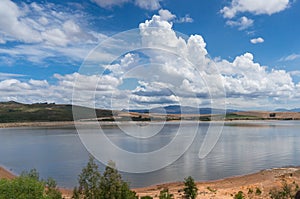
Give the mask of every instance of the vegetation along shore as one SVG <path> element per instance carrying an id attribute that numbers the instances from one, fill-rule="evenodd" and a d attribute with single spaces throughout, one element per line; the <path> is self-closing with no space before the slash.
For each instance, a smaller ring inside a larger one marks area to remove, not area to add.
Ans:
<path id="1" fill-rule="evenodd" d="M 296 192 L 299 188 L 300 180 L 300 167 L 288 167 L 284 168 L 277 168 L 265 170 L 252 174 L 227 178 L 213 181 L 201 182 L 197 182 L 195 183 L 197 190 L 197 198 L 209 199 L 213 198 L 220 199 L 249 198 L 253 199 L 272 198 L 293 198 Z M 159 199 L 162 192 L 167 190 L 171 197 L 177 199 L 184 198 L 185 191 L 184 190 L 186 186 L 184 182 L 171 182 L 173 183 L 168 183 L 150 186 L 148 187 L 132 189 L 131 190 L 138 198 L 150 198 Z M 79 179 L 87 178 L 96 174 L 99 177 L 105 177 L 109 179 L 115 175 L 119 177 L 116 178 L 122 182 L 121 177 L 117 172 L 117 170 L 110 170 L 106 168 L 107 172 L 102 175 L 97 173 L 97 166 L 95 166 L 93 162 L 89 162 L 85 168 L 83 168 L 82 173 L 79 175 Z M 11 180 L 18 177 L 3 168 L 0 168 L 0 179 L 6 179 Z M 74 195 L 74 190 L 61 188 L 57 189 L 62 193 L 62 198 L 72 198 Z M 80 185 L 76 188 L 77 192 L 78 192 Z"/>
<path id="2" fill-rule="evenodd" d="M 211 121 L 224 120 L 228 121 L 245 120 L 300 120 L 300 112 L 284 110 L 274 111 L 250 111 L 226 110 L 207 108 L 200 108 L 173 106 L 164 107 L 167 113 L 160 113 L 161 109 L 141 110 L 116 110 L 94 109 L 86 107 L 82 107 L 65 104 L 44 103 L 28 104 L 24 104 L 12 101 L 7 102 L 0 102 L 0 128 L 11 127 L 50 127 L 72 125 L 74 120 L 72 110 L 74 108 L 81 113 L 79 117 L 76 121 L 85 122 L 99 121 L 104 123 L 107 122 L 123 122 L 134 121 L 138 122 L 157 121 L 178 121 L 182 120 L 189 121 Z"/>

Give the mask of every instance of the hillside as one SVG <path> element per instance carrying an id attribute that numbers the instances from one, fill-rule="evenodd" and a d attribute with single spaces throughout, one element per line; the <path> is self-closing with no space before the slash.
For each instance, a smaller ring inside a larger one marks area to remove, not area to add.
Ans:
<path id="1" fill-rule="evenodd" d="M 300 120 L 300 113 L 298 112 L 282 112 L 260 111 L 242 111 L 244 112 L 239 112 L 231 113 L 226 116 L 226 119 L 231 120 L 236 120 L 240 119 L 251 120 L 257 119 L 262 120 Z"/>
<path id="2" fill-rule="evenodd" d="M 174 105 L 169 105 L 171 106 L 159 107 L 158 107 L 150 109 L 137 109 L 123 110 L 123 111 L 139 113 L 148 113 L 167 114 L 222 114 L 227 113 L 238 112 L 238 110 L 228 109 L 223 109 L 205 108 L 206 107 L 198 108 L 186 106 Z"/>
<path id="3" fill-rule="evenodd" d="M 57 104 L 51 103 L 24 104 L 12 101 L 7 102 L 0 102 L 0 123 L 23 122 L 42 122 L 63 121 L 73 121 L 72 105 Z M 82 114 L 80 119 L 90 119 L 90 115 L 84 113 L 88 113 L 90 109 L 85 107 L 81 107 L 77 106 L 76 108 L 80 110 Z M 96 112 L 97 116 L 105 117 L 112 116 L 112 111 L 108 110 L 97 109 Z"/>
<path id="4" fill-rule="evenodd" d="M 80 117 L 75 119 L 91 121 L 95 120 L 102 121 L 147 121 L 154 120 L 158 121 L 167 120 L 194 120 L 209 121 L 213 119 L 215 120 L 224 119 L 221 114 L 226 113 L 226 120 L 282 120 L 300 120 L 300 112 L 285 112 L 253 111 L 247 111 L 227 110 L 207 108 L 200 108 L 173 106 L 169 106 L 160 108 L 137 110 L 127 110 L 119 111 L 100 109 L 95 110 L 90 108 L 65 104 L 44 103 L 24 104 L 12 101 L 7 102 L 0 102 L 0 123 L 11 123 L 34 122 L 46 122 L 73 121 L 73 116 L 72 109 L 76 108 L 76 111 L 80 113 Z M 96 112 L 97 118 L 95 118 L 94 112 Z"/>

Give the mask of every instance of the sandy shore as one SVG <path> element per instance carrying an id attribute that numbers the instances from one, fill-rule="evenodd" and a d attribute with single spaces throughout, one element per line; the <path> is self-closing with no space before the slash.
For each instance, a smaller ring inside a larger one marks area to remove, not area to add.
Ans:
<path id="1" fill-rule="evenodd" d="M 283 182 L 287 182 L 288 184 L 292 184 L 294 182 L 300 186 L 300 167 L 290 167 L 288 168 L 281 168 L 266 170 L 256 173 L 247 175 L 228 178 L 220 180 L 203 182 L 197 182 L 198 192 L 198 198 L 205 199 L 232 199 L 237 192 L 241 191 L 245 194 L 245 198 L 257 199 L 261 199 L 270 198 L 269 191 L 273 188 L 281 188 Z M 151 186 L 143 188 L 139 188 L 133 189 L 140 196 L 144 196 L 148 195 L 154 197 L 152 198 L 158 199 L 159 191 L 167 187 L 171 193 L 175 195 L 175 199 L 182 199 L 184 186 L 182 182 L 175 182 L 173 183 L 169 183 Z M 0 178 L 6 178 L 11 179 L 15 177 L 12 173 L 0 167 Z M 61 189 L 62 192 L 65 198 L 71 198 L 72 194 L 72 190 L 65 189 Z M 256 190 L 260 190 L 262 192 L 260 194 L 256 194 Z M 252 193 L 248 191 L 253 189 Z"/>
<path id="2" fill-rule="evenodd" d="M 65 121 L 61 122 L 29 122 L 11 123 L 0 123 L 0 128 L 7 128 L 24 127 L 57 127 L 70 126 L 74 126 L 74 122 L 72 121 Z"/>
<path id="3" fill-rule="evenodd" d="M 119 121 L 115 122 L 103 121 L 98 122 L 94 121 L 61 121 L 59 122 L 30 122 L 8 123 L 0 123 L 0 128 L 9 128 L 30 127 L 36 128 L 43 127 L 55 128 L 64 127 L 75 127 L 75 125 L 79 127 L 81 126 L 84 127 L 88 126 L 89 127 L 98 127 L 98 125 L 105 126 L 110 127 L 108 126 L 125 125 L 133 125 L 131 124 L 145 125 L 149 123 L 150 122 L 138 121 Z M 196 122 L 203 123 L 212 123 L 239 126 L 263 126 L 265 121 L 275 121 L 273 120 L 243 120 L 221 121 L 193 121 L 185 120 L 181 121 L 175 120 L 174 121 L 170 120 L 170 121 L 153 121 L 150 123 L 181 123 L 179 122 L 186 123 Z"/>
<path id="4" fill-rule="evenodd" d="M 266 170 L 257 173 L 241 176 L 233 177 L 215 181 L 201 182 L 197 182 L 198 192 L 198 198 L 205 199 L 233 199 L 235 194 L 236 194 L 241 190 L 244 194 L 245 198 L 258 199 L 263 199 L 270 198 L 269 192 L 273 188 L 281 188 L 283 182 L 285 181 L 289 184 L 295 183 L 300 184 L 300 167 L 298 168 L 282 168 Z M 183 195 L 183 188 L 184 186 L 182 182 L 176 182 L 174 183 L 170 183 L 135 189 L 139 196 L 144 196 L 148 195 L 154 198 L 158 198 L 159 192 L 164 188 L 168 188 L 171 193 L 175 195 L 174 199 L 181 199 Z M 260 194 L 256 194 L 256 190 L 260 190 L 262 192 Z M 253 190 L 253 192 L 249 191 L 249 190 Z"/>
<path id="5" fill-rule="evenodd" d="M 15 178 L 15 175 L 9 171 L 5 169 L 2 167 L 0 167 L 0 179 L 3 178 L 7 179 L 11 179 Z"/>

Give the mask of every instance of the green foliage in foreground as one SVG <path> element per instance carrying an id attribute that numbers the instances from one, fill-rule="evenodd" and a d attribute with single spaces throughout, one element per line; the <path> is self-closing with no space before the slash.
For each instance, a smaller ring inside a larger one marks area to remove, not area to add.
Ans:
<path id="1" fill-rule="evenodd" d="M 98 169 L 97 165 L 92 157 L 90 157 L 89 161 L 86 167 L 84 168 L 79 176 L 79 187 L 75 187 L 73 193 L 73 198 L 76 199 L 132 199 L 136 199 L 137 197 L 135 192 L 131 191 L 128 184 L 122 180 L 121 176 L 116 168 L 114 163 L 110 162 L 106 168 L 102 176 Z"/>
<path id="2" fill-rule="evenodd" d="M 160 191 L 159 199 L 174 199 L 174 198 L 173 194 L 170 194 L 168 189 L 162 189 L 164 190 Z"/>
<path id="3" fill-rule="evenodd" d="M 56 185 L 55 181 L 53 179 L 49 179 L 45 182 L 39 180 L 39 175 L 36 170 L 35 171 L 34 169 L 29 172 L 25 172 L 21 174 L 21 176 L 16 178 L 12 180 L 2 179 L 0 181 L 0 199 L 60 199 L 62 198 L 61 194 L 57 188 Z"/>
<path id="4" fill-rule="evenodd" d="M 149 196 L 143 196 L 139 199 L 153 199 L 153 197 Z"/>
<path id="5" fill-rule="evenodd" d="M 234 196 L 234 199 L 244 199 L 245 198 L 243 193 L 244 192 L 240 191 Z"/>
<path id="6" fill-rule="evenodd" d="M 198 196 L 197 195 L 198 188 L 197 188 L 193 178 L 190 176 L 186 178 L 185 177 L 184 186 L 185 184 L 184 191 L 184 195 L 186 199 L 194 199 Z"/>
<path id="7" fill-rule="evenodd" d="M 291 184 L 287 184 L 286 182 L 283 182 L 281 189 L 273 189 L 269 192 L 270 196 L 271 199 L 294 199 L 296 194 L 299 189 L 299 186 L 295 182 Z"/>

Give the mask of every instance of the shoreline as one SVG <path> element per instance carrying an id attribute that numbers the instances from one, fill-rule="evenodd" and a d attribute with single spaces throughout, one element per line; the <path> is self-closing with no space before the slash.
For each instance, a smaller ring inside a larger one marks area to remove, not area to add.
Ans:
<path id="1" fill-rule="evenodd" d="M 197 186 L 198 190 L 198 198 L 207 199 L 215 198 L 230 199 L 234 198 L 234 195 L 241 191 L 244 193 L 245 198 L 257 199 L 266 198 L 270 198 L 269 194 L 270 190 L 275 188 L 280 189 L 285 181 L 288 184 L 300 184 L 300 167 L 283 167 L 281 168 L 267 169 L 254 173 L 237 176 L 228 177 L 223 179 L 199 182 L 195 182 Z M 183 194 L 184 182 L 169 182 L 171 183 L 166 183 L 148 186 L 143 188 L 136 188 L 131 190 L 136 191 L 139 196 L 150 196 L 156 199 L 160 191 L 165 188 L 169 189 L 169 192 L 173 194 L 175 198 L 182 198 Z M 260 190 L 262 192 L 259 194 L 255 194 L 256 190 Z M 253 191 L 253 193 L 250 193 L 249 189 Z"/>
<path id="2" fill-rule="evenodd" d="M 59 127 L 70 126 L 74 126 L 74 122 L 72 121 L 64 121 L 60 122 L 61 121 L 57 122 L 20 122 L 4 123 L 0 123 L 0 128 L 11 128 L 28 127 Z"/>
<path id="3" fill-rule="evenodd" d="M 268 169 L 264 170 L 254 173 L 237 176 L 233 176 L 227 178 L 209 181 L 197 182 L 196 183 L 198 190 L 198 197 L 206 199 L 214 198 L 232 199 L 234 195 L 241 191 L 242 191 L 247 198 L 269 198 L 269 191 L 274 188 L 281 188 L 283 182 L 290 184 L 295 183 L 299 185 L 300 183 L 300 167 L 287 167 Z M 154 198 L 154 199 L 158 198 L 160 191 L 165 188 L 168 188 L 175 198 L 181 198 L 183 195 L 183 190 L 184 186 L 183 182 L 168 182 L 170 183 L 165 183 L 153 185 L 141 188 L 133 188 L 132 190 L 136 192 L 139 197 L 146 196 L 150 196 Z M 2 166 L 0 166 L 0 178 L 12 179 L 17 176 Z M 71 198 L 72 194 L 72 189 L 59 188 L 65 198 Z M 255 194 L 256 190 L 260 190 L 262 192 L 259 194 Z M 253 190 L 253 193 L 252 193 L 248 190 Z"/>
<path id="4" fill-rule="evenodd" d="M 2 165 L 0 165 L 0 179 L 4 178 L 5 179 L 12 179 L 18 176 L 12 172 L 7 168 Z"/>
<path id="5" fill-rule="evenodd" d="M 257 120 L 253 119 L 255 120 L 224 120 L 206 121 L 182 120 L 160 121 L 147 122 L 143 121 L 119 121 L 115 122 L 111 121 L 101 121 L 97 122 L 93 121 L 84 121 L 86 122 L 81 121 L 77 122 L 71 121 L 64 121 L 42 122 L 20 122 L 4 123 L 0 123 L 0 129 L 3 128 L 15 128 L 30 127 L 34 128 L 45 127 L 53 128 L 60 127 L 72 127 L 88 125 L 94 126 L 100 125 L 98 124 L 105 126 L 115 126 L 119 124 L 125 125 L 126 124 L 130 125 L 131 124 L 137 124 L 158 123 L 178 123 L 183 122 L 187 123 L 192 122 L 198 122 L 199 124 L 204 123 L 224 123 L 224 125 L 229 124 L 235 124 L 238 126 L 239 124 L 243 126 L 242 124 L 245 123 L 253 124 L 254 123 L 259 123 L 256 125 L 261 125 L 265 122 L 269 122 L 288 121 L 292 121 L 290 120 Z M 300 120 L 291 120 L 294 121 L 300 121 Z"/>

